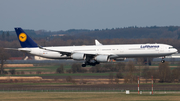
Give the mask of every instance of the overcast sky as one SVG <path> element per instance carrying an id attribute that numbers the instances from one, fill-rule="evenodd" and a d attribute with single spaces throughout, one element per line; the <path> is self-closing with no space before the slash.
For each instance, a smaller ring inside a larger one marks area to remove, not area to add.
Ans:
<path id="1" fill-rule="evenodd" d="M 15 27 L 21 27 L 25 29 L 42 30 L 40 29 L 55 31 L 61 30 L 76 29 L 95 29 L 118 28 L 132 26 L 144 27 L 149 26 L 169 26 L 171 25 L 176 26 L 180 26 L 180 0 L 0 0 L 0 30 L 7 30 L 11 31 Z"/>

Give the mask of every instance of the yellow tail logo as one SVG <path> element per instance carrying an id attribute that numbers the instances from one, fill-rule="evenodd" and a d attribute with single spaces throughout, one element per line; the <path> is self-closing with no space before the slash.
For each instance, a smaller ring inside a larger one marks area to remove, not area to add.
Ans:
<path id="1" fill-rule="evenodd" d="M 27 38 L 27 35 L 24 33 L 20 33 L 19 35 L 19 39 L 21 42 L 25 42 Z"/>

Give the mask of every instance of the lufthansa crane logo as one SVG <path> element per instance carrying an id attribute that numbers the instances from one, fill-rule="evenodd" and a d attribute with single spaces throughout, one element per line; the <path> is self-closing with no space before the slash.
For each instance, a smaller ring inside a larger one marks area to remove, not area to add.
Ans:
<path id="1" fill-rule="evenodd" d="M 19 35 L 19 39 L 21 42 L 25 42 L 27 38 L 27 35 L 24 33 L 20 33 Z"/>

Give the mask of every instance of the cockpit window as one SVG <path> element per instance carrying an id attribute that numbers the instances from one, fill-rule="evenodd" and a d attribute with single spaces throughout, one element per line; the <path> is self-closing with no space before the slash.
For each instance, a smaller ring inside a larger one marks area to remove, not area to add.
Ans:
<path id="1" fill-rule="evenodd" d="M 169 47 L 169 49 L 174 49 L 174 47 Z"/>

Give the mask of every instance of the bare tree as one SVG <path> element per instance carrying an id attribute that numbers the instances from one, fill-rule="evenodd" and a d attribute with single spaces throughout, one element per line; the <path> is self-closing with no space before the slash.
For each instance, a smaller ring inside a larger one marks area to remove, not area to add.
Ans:
<path id="1" fill-rule="evenodd" d="M 1 68 L 1 74 L 4 74 L 4 68 L 3 68 L 5 61 L 9 58 L 9 54 L 6 52 L 7 51 L 2 48 L 0 48 L 0 54 Z"/>
<path id="2" fill-rule="evenodd" d="M 116 70 L 117 71 L 121 71 L 121 72 L 125 71 L 125 63 L 121 62 L 117 62 L 115 66 Z"/>
<path id="3" fill-rule="evenodd" d="M 123 76 L 121 72 L 119 72 L 116 74 L 116 78 L 117 78 L 120 79 L 118 78 L 123 78 Z"/>
<path id="4" fill-rule="evenodd" d="M 169 63 L 167 62 L 163 63 L 160 63 L 159 68 L 159 77 L 161 82 L 170 82 L 172 80 L 171 77 L 171 71 L 169 65 Z"/>
<path id="5" fill-rule="evenodd" d="M 146 66 L 145 67 L 143 70 L 143 76 L 146 80 L 146 84 L 148 80 L 151 76 L 150 73 L 149 68 L 150 67 Z"/>
<path id="6" fill-rule="evenodd" d="M 156 70 L 153 69 L 151 70 L 150 71 L 151 76 L 153 76 L 153 82 L 156 83 L 156 79 L 157 80 L 159 76 L 159 72 Z"/>
<path id="7" fill-rule="evenodd" d="M 180 80 L 180 68 L 176 68 L 172 70 L 172 78 L 175 82 L 177 80 L 178 83 Z"/>
<path id="8" fill-rule="evenodd" d="M 56 72 L 59 73 L 64 73 L 64 67 L 62 63 L 59 68 L 56 69 Z"/>
<path id="9" fill-rule="evenodd" d="M 125 78 L 124 82 L 127 83 L 131 83 L 136 82 L 136 76 L 134 74 L 136 70 L 136 69 L 133 62 L 131 61 L 129 61 L 126 66 L 125 68 L 127 72 L 124 77 Z"/>
<path id="10" fill-rule="evenodd" d="M 134 73 L 136 70 L 135 66 L 133 62 L 134 61 L 129 61 L 126 66 L 125 68 L 126 70 L 127 71 L 131 73 Z"/>
<path id="11" fill-rule="evenodd" d="M 9 71 L 11 75 L 14 75 L 15 73 L 15 69 L 10 69 Z"/>
<path id="12" fill-rule="evenodd" d="M 129 72 L 125 74 L 124 79 L 124 83 L 132 83 L 137 82 L 137 77 L 132 74 L 132 73 Z"/>
<path id="13" fill-rule="evenodd" d="M 142 67 L 144 60 L 144 58 L 137 58 L 137 63 L 139 67 L 139 76 L 141 76 L 141 71 L 142 73 L 141 69 L 142 71 Z"/>
<path id="14" fill-rule="evenodd" d="M 119 79 L 117 78 L 115 78 L 116 85 L 117 84 L 119 83 Z"/>
<path id="15" fill-rule="evenodd" d="M 79 64 L 75 63 L 71 65 L 73 66 L 70 68 L 72 68 L 72 72 L 75 73 L 80 71 L 81 66 Z"/>
<path id="16" fill-rule="evenodd" d="M 109 76 L 109 83 L 112 84 L 113 83 L 113 79 L 114 77 L 113 73 L 110 73 Z"/>

